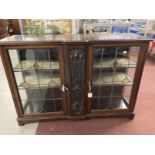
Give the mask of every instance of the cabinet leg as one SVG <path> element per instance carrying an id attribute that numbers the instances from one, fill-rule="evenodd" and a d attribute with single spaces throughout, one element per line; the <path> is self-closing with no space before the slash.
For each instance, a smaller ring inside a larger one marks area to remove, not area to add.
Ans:
<path id="1" fill-rule="evenodd" d="M 128 118 L 131 120 L 133 120 L 135 115 L 134 113 L 132 114 L 130 114 Z"/>
<path id="2" fill-rule="evenodd" d="M 17 121 L 19 126 L 24 126 L 25 122 L 24 124 L 23 122 L 19 120 Z"/>

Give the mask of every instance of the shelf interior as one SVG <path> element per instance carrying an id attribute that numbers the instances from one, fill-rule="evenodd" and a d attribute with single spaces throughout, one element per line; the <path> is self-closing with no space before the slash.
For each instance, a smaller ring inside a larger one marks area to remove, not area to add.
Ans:
<path id="1" fill-rule="evenodd" d="M 45 77 L 43 76 L 38 78 L 38 77 L 32 75 L 29 75 L 25 76 L 24 82 L 23 80 L 19 85 L 19 87 L 27 88 L 32 89 L 36 89 L 50 87 L 60 87 L 61 83 L 60 78 L 59 76 L 53 76 L 52 79 L 49 75 L 49 77 L 45 76 Z"/>
<path id="2" fill-rule="evenodd" d="M 92 98 L 92 110 L 100 110 L 115 109 L 128 109 L 128 102 L 122 97 L 111 97 L 113 98 L 107 97 L 94 98 L 96 97 Z"/>
<path id="3" fill-rule="evenodd" d="M 113 85 L 111 84 L 118 85 L 131 85 L 133 84 L 133 80 L 128 76 L 127 77 L 126 73 L 116 72 L 115 73 L 111 72 L 106 72 L 108 73 L 103 73 L 102 76 L 100 76 L 97 74 L 94 76 L 93 81 L 93 85 L 110 85 L 108 84 Z"/>
<path id="4" fill-rule="evenodd" d="M 58 99 L 60 100 L 44 100 L 40 101 L 42 100 L 30 101 L 28 100 L 23 103 L 24 104 L 23 108 L 25 113 L 40 113 L 55 112 L 61 112 L 62 110 L 62 99 Z"/>
<path id="5" fill-rule="evenodd" d="M 111 58 L 107 57 L 109 58 L 103 58 L 102 62 L 100 61 L 96 61 L 95 59 L 93 66 L 95 68 L 99 68 L 104 67 L 102 68 L 111 67 L 113 68 L 116 64 L 116 67 L 125 67 L 129 68 L 136 67 L 136 63 L 133 61 L 127 58 L 122 58 L 122 57 L 115 59 L 116 58 Z"/>
<path id="6" fill-rule="evenodd" d="M 15 72 L 17 70 L 18 72 L 18 70 L 22 71 L 27 70 L 35 70 L 39 69 L 37 70 L 41 69 L 39 70 L 43 69 L 48 70 L 53 69 L 58 70 L 59 68 L 59 64 L 56 60 L 55 62 L 51 61 L 52 62 L 46 61 L 36 61 L 28 60 L 24 60 L 22 61 L 15 66 L 14 68 Z"/>
<path id="7" fill-rule="evenodd" d="M 57 88 L 51 88 L 33 89 L 23 89 L 19 90 L 20 95 L 23 106 L 24 112 L 27 113 L 38 113 L 53 112 L 57 112 L 62 111 L 62 99 L 61 92 L 60 88 L 55 87 Z"/>

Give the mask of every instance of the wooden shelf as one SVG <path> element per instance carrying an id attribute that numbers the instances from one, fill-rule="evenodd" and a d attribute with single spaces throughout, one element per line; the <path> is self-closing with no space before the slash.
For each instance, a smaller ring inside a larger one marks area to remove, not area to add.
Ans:
<path id="1" fill-rule="evenodd" d="M 117 64 L 117 67 L 134 68 L 136 67 L 136 63 L 133 61 L 127 58 L 117 58 L 117 63 L 116 60 L 115 58 L 104 58 L 101 64 L 100 60 L 99 62 L 94 62 L 93 67 L 96 68 L 102 68 L 100 67 L 105 68 L 113 68 L 115 61 Z"/>
<path id="2" fill-rule="evenodd" d="M 133 82 L 130 77 L 128 77 L 125 73 L 115 72 L 113 76 L 113 73 L 103 73 L 102 77 L 101 78 L 97 75 L 99 74 L 97 74 L 93 81 L 93 85 L 132 85 L 133 83 Z"/>
<path id="3" fill-rule="evenodd" d="M 59 68 L 59 63 L 57 62 L 40 61 L 35 61 L 26 60 L 22 61 L 14 67 L 14 71 L 22 71 L 31 70 L 35 70 L 39 69 L 37 70 L 43 70 L 41 69 L 45 70 L 49 70 L 51 69 L 58 70 Z"/>
<path id="4" fill-rule="evenodd" d="M 35 89 L 53 87 L 60 87 L 61 84 L 60 79 L 59 77 L 52 77 L 54 78 L 47 77 L 43 77 L 39 78 L 39 81 L 38 78 L 31 75 L 29 75 L 25 77 L 25 81 L 24 81 L 19 84 L 19 88 L 22 87 L 20 88 L 31 89 Z"/>

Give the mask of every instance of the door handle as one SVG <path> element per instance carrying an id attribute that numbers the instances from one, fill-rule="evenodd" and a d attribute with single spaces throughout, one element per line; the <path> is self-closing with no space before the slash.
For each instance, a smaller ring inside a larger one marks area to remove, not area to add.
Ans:
<path id="1" fill-rule="evenodd" d="M 63 84 L 61 88 L 62 92 L 69 91 L 69 88 Z"/>
<path id="2" fill-rule="evenodd" d="M 89 80 L 88 85 L 88 98 L 92 98 L 93 94 L 92 91 L 91 82 Z"/>

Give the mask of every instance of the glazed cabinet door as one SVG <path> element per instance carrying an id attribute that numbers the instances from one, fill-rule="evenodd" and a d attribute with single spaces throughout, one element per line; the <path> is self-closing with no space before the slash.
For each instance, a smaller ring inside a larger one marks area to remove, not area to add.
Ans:
<path id="1" fill-rule="evenodd" d="M 87 91 L 88 111 L 90 113 L 99 114 L 113 112 L 117 113 L 131 111 L 130 107 L 133 103 L 136 99 L 136 95 L 138 91 L 138 84 L 140 80 L 142 72 L 142 67 L 144 63 L 145 57 L 145 53 L 140 45 L 132 44 L 128 44 L 122 43 L 124 44 L 104 45 L 91 45 L 89 48 L 89 57 L 88 70 L 87 87 L 88 93 Z"/>
<path id="2" fill-rule="evenodd" d="M 21 104 L 21 108 L 24 115 L 47 114 L 51 114 L 56 115 L 65 114 L 66 110 L 65 103 L 66 105 L 65 95 L 61 90 L 64 80 L 63 53 L 62 47 L 57 45 L 49 46 L 37 47 L 38 46 L 30 47 L 22 47 L 7 49 L 7 55 L 9 60 L 8 67 L 10 67 L 14 78 L 14 82 L 16 83 L 16 87 L 15 94 L 18 94 L 19 99 Z"/>
<path id="3" fill-rule="evenodd" d="M 84 114 L 85 100 L 85 61 L 85 46 L 83 45 L 67 45 L 65 49 L 67 50 L 65 51 L 66 57 L 65 55 L 66 60 L 65 63 L 67 68 L 65 73 L 66 73 L 65 77 L 66 81 L 66 85 L 68 88 L 68 110 L 70 115 L 73 116 L 80 116 Z"/>

